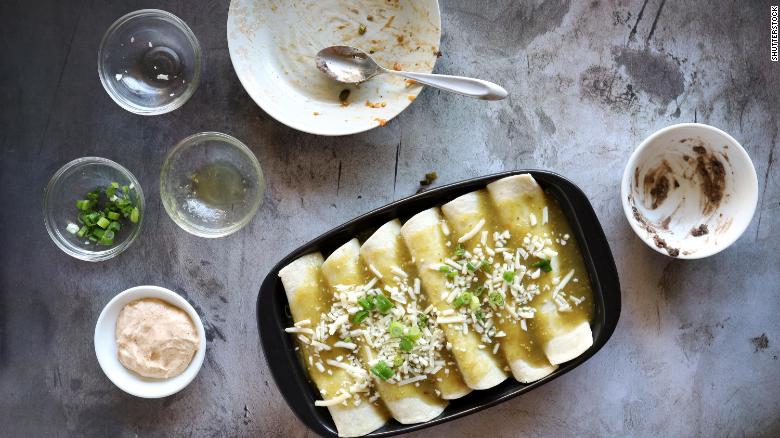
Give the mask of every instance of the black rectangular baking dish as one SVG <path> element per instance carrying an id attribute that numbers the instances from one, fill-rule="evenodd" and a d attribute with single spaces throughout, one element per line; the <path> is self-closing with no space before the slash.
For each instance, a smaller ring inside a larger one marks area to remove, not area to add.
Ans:
<path id="1" fill-rule="evenodd" d="M 327 409 L 315 407 L 313 402 L 321 397 L 308 377 L 296 353 L 294 340 L 283 329 L 293 324 L 285 309 L 287 302 L 285 292 L 278 274 L 279 270 L 297 258 L 313 251 L 320 251 L 325 257 L 353 237 L 364 239 L 387 221 L 398 218 L 404 221 L 420 211 L 445 203 L 461 195 L 483 188 L 494 180 L 521 173 L 530 173 L 545 190 L 557 199 L 571 226 L 581 250 L 592 284 L 596 312 L 592 324 L 594 344 L 587 352 L 575 359 L 560 366 L 555 372 L 541 380 L 530 384 L 521 384 L 510 377 L 500 385 L 489 390 L 475 391 L 460 399 L 452 401 L 440 416 L 424 424 L 403 425 L 391 420 L 384 427 L 366 436 L 385 437 L 417 430 L 446 422 L 490 407 L 536 388 L 566 373 L 586 361 L 605 345 L 617 325 L 621 306 L 619 279 L 610 248 L 594 210 L 584 193 L 572 182 L 555 173 L 538 170 L 524 170 L 499 173 L 462 181 L 433 189 L 399 200 L 360 216 L 325 233 L 290 253 L 274 266 L 263 281 L 257 298 L 257 316 L 259 333 L 267 362 L 277 386 L 290 407 L 302 422 L 319 435 L 337 437 L 336 429 Z"/>

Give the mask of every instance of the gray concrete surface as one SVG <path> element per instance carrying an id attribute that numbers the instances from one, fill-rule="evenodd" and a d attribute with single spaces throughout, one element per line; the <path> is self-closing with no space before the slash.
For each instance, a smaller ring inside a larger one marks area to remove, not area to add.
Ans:
<path id="1" fill-rule="evenodd" d="M 265 272 L 289 250 L 353 216 L 415 192 L 425 171 L 437 170 L 440 184 L 506 169 L 543 168 L 560 172 L 580 184 L 595 206 L 612 246 L 623 285 L 623 310 L 617 330 L 605 348 L 583 366 L 548 385 L 485 412 L 419 433 L 414 436 L 777 436 L 780 431 L 780 163 L 780 65 L 769 61 L 769 2 L 688 0 L 574 1 L 442 1 L 443 54 L 436 71 L 489 78 L 505 85 L 512 97 L 500 103 L 479 102 L 427 89 L 407 111 L 383 128 L 346 138 L 322 138 L 293 131 L 270 118 L 245 93 L 230 65 L 225 34 L 228 1 L 3 1 L 0 5 L 0 261 L 0 436 L 311 436 L 294 417 L 271 380 L 258 341 L 253 302 Z M 618 182 L 631 149 L 656 129 L 685 120 L 709 123 L 728 131 L 747 148 L 759 176 L 759 208 L 747 232 L 730 250 L 705 260 L 675 262 L 648 249 L 630 230 L 620 207 Z M 184 293 L 198 308 L 210 332 L 206 363 L 196 380 L 183 392 L 162 400 L 143 400 L 121 393 L 100 371 L 93 352 L 92 333 L 99 311 L 115 293 L 138 284 L 158 284 Z M 102 32 L 120 15 L 143 6 L 173 11 L 191 25 L 205 49 L 205 80 L 191 101 L 172 114 L 148 118 L 127 113 L 109 99 L 96 76 L 96 52 Z M 164 154 L 177 140 L 200 130 L 225 131 L 245 141 L 259 157 L 267 176 L 268 189 L 262 209 L 250 226 L 225 239 L 204 241 L 178 229 L 162 210 L 158 194 L 158 173 Z M 46 234 L 41 217 L 43 187 L 54 171 L 70 159 L 87 155 L 105 156 L 126 165 L 141 180 L 149 203 L 143 235 L 128 251 L 110 262 L 92 264 L 72 259 L 56 248 Z"/>

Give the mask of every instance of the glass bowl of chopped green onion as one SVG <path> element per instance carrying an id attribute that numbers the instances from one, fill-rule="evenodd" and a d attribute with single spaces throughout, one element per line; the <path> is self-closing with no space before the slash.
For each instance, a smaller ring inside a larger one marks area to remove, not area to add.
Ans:
<path id="1" fill-rule="evenodd" d="M 109 259 L 124 251 L 136 238 L 140 231 L 144 210 L 144 198 L 139 182 L 127 169 L 113 161 L 98 157 L 84 157 L 69 162 L 56 172 L 47 185 L 44 198 L 44 219 L 47 230 L 55 244 L 66 253 L 76 258 L 87 261 L 101 261 Z"/>
<path id="2" fill-rule="evenodd" d="M 173 221 L 181 228 L 194 235 L 209 238 L 216 238 L 226 236 L 239 230 L 251 221 L 262 203 L 265 187 L 262 169 L 254 153 L 239 140 L 229 135 L 216 132 L 201 132 L 188 137 L 177 144 L 168 154 L 161 169 L 160 184 L 160 194 L 164 208 Z"/>

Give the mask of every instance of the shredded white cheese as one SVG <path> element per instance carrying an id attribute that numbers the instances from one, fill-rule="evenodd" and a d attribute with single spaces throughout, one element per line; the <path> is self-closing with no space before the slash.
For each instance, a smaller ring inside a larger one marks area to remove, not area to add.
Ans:
<path id="1" fill-rule="evenodd" d="M 465 234 L 458 239 L 458 243 L 462 243 L 468 241 L 481 231 L 482 228 L 485 224 L 485 219 L 481 218 L 470 231 Z"/>
<path id="2" fill-rule="evenodd" d="M 356 344 L 351 342 L 338 341 L 333 344 L 333 347 L 339 348 L 343 348 L 351 350 L 355 350 L 358 346 Z"/>
<path id="3" fill-rule="evenodd" d="M 369 264 L 369 270 L 377 277 L 375 278 L 382 279 L 383 277 L 383 276 L 379 271 L 373 264 Z"/>
<path id="4" fill-rule="evenodd" d="M 331 399 L 325 400 L 319 400 L 315 401 L 315 406 L 324 407 L 337 405 L 342 403 L 348 400 L 351 396 L 351 394 L 345 393 Z"/>

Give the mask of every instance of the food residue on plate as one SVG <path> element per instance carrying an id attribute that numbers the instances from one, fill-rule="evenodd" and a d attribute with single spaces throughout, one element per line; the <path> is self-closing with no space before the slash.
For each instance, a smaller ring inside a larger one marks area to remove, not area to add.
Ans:
<path id="1" fill-rule="evenodd" d="M 386 102 L 371 102 L 368 100 L 366 100 L 365 105 L 370 108 L 382 108 L 387 106 Z"/>
<path id="2" fill-rule="evenodd" d="M 387 124 L 387 120 L 386 119 L 378 118 L 374 118 L 374 119 L 379 125 L 380 126 L 384 126 Z"/>
<path id="3" fill-rule="evenodd" d="M 666 199 L 670 190 L 670 178 L 672 179 L 674 188 L 679 187 L 679 183 L 674 176 L 674 172 L 667 160 L 663 160 L 660 166 L 652 169 L 645 174 L 643 181 L 643 186 L 646 198 L 650 197 L 652 204 L 652 209 L 658 208 Z M 638 169 L 636 169 L 635 176 L 638 180 Z"/>
<path id="4" fill-rule="evenodd" d="M 696 155 L 695 161 L 696 165 L 696 174 L 698 175 L 703 196 L 703 203 L 702 210 L 705 215 L 710 214 L 716 210 L 723 198 L 726 184 L 725 175 L 725 169 L 723 164 L 715 154 L 704 147 L 700 141 L 692 147 Z M 724 154 L 724 158 L 728 161 L 728 156 Z"/>
<path id="5" fill-rule="evenodd" d="M 348 99 L 350 95 L 351 91 L 348 89 L 343 89 L 339 94 L 339 100 L 342 106 L 346 106 L 349 105 Z"/>
<path id="6" fill-rule="evenodd" d="M 185 311 L 162 300 L 154 298 L 145 298 L 130 302 L 120 311 L 116 324 L 116 338 L 118 359 L 124 367 L 144 377 L 163 379 L 178 376 L 188 367 L 199 347 L 199 339 L 196 328 L 191 318 Z"/>
<path id="7" fill-rule="evenodd" d="M 697 237 L 708 234 L 709 232 L 707 224 L 701 224 L 697 227 L 695 227 L 691 229 L 690 234 L 695 237 Z"/>

